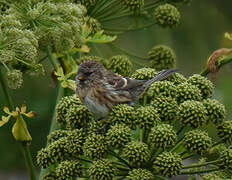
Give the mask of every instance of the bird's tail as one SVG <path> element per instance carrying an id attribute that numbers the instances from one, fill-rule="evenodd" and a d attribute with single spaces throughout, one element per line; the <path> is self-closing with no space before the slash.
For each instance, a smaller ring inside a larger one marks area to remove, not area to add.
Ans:
<path id="1" fill-rule="evenodd" d="M 145 91 L 155 82 L 165 80 L 167 78 L 177 72 L 177 70 L 173 69 L 166 69 L 168 70 L 164 70 L 160 72 L 153 78 L 144 83 L 144 85 L 142 85 L 146 88 L 144 89 Z"/>

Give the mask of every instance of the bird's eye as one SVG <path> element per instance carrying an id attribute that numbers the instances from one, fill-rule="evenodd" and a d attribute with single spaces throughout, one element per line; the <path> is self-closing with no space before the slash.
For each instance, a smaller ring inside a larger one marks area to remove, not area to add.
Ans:
<path id="1" fill-rule="evenodd" d="M 92 72 L 88 71 L 90 72 L 86 72 L 85 75 L 88 76 L 92 74 Z"/>

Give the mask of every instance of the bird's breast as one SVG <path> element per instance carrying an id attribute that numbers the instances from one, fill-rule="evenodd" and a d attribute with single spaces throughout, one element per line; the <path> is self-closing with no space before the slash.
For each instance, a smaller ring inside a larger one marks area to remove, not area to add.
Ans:
<path id="1" fill-rule="evenodd" d="M 106 117 L 108 115 L 109 111 L 109 110 L 105 104 L 100 104 L 98 100 L 96 99 L 91 98 L 91 96 L 86 96 L 84 100 L 85 104 L 87 107 L 89 111 L 90 111 L 98 118 Z"/>

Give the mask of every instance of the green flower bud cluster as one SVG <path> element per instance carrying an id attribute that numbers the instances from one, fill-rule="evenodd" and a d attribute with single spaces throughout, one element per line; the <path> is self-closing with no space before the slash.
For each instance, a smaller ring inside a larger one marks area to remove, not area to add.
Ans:
<path id="1" fill-rule="evenodd" d="M 225 150 L 221 152 L 220 158 L 223 162 L 223 166 L 226 168 L 227 168 L 231 167 L 232 163 L 232 147 L 230 147 Z"/>
<path id="2" fill-rule="evenodd" d="M 118 55 L 111 57 L 109 60 L 109 61 L 107 65 L 107 69 L 109 69 L 116 73 L 117 73 L 123 76 L 127 76 L 130 75 L 130 74 L 132 70 L 132 63 L 131 61 L 127 56 L 123 55 Z"/>
<path id="3" fill-rule="evenodd" d="M 144 5 L 144 0 L 123 0 L 124 5 L 136 14 L 140 13 Z"/>
<path id="4" fill-rule="evenodd" d="M 211 99 L 207 99 L 203 101 L 203 103 L 206 108 L 207 112 L 208 120 L 213 122 L 214 124 L 218 124 L 224 121 L 226 114 L 225 108 L 223 104 L 219 103 L 217 100 Z"/>
<path id="5" fill-rule="evenodd" d="M 164 121 L 172 122 L 177 119 L 178 109 L 178 104 L 176 100 L 170 97 L 166 97 L 161 96 L 157 97 L 151 102 L 151 104 L 157 110 L 161 120 Z"/>
<path id="6" fill-rule="evenodd" d="M 224 141 L 231 145 L 232 139 L 232 130 L 231 121 L 225 121 L 225 107 L 216 100 L 207 98 L 200 96 L 203 92 L 201 86 L 207 88 L 208 80 L 197 77 L 197 80 L 193 80 L 196 75 L 192 76 L 188 80 L 177 72 L 174 77 L 169 77 L 168 80 L 154 83 L 146 93 L 144 97 L 144 102 L 139 101 L 134 107 L 124 104 L 120 104 L 114 107 L 107 118 L 97 121 L 92 119 L 92 115 L 87 110 L 76 96 L 68 96 L 61 99 L 57 106 L 57 120 L 61 119 L 59 122 L 63 123 L 63 129 L 55 131 L 48 136 L 48 147 L 40 151 L 37 156 L 37 162 L 42 167 L 56 167 L 55 174 L 56 178 L 64 179 L 88 176 L 92 179 L 115 179 L 123 176 L 128 179 L 154 179 L 159 177 L 176 176 L 185 173 L 211 168 L 210 166 L 199 168 L 195 168 L 183 167 L 183 160 L 190 156 L 218 153 L 220 150 L 211 151 L 214 143 L 206 131 L 201 130 L 202 126 L 207 124 L 210 121 L 216 125 L 219 138 L 221 138 L 220 142 Z M 226 150 L 225 154 L 218 157 L 214 163 L 220 168 L 224 168 L 231 165 L 231 153 L 225 145 L 223 152 Z M 136 71 L 132 76 L 139 79 L 151 79 L 157 73 L 154 69 L 148 68 L 144 68 Z M 153 91 L 154 94 L 148 102 L 145 97 L 148 97 L 149 91 Z M 208 162 L 199 161 L 199 164 Z"/>
<path id="7" fill-rule="evenodd" d="M 151 79 L 157 75 L 159 73 L 157 72 L 156 71 L 156 70 L 152 68 L 140 68 L 142 69 L 137 69 L 131 76 L 131 78 L 141 80 L 146 80 Z"/>
<path id="8" fill-rule="evenodd" d="M 155 160 L 153 166 L 153 168 L 161 173 L 162 175 L 167 176 L 173 176 L 178 175 L 182 167 L 182 160 L 180 156 L 178 154 L 169 152 L 164 152 L 160 154 L 159 154 Z"/>
<path id="9" fill-rule="evenodd" d="M 56 118 L 58 122 L 61 126 L 65 126 L 66 124 L 66 116 L 68 112 L 68 111 L 71 107 L 81 105 L 81 102 L 79 98 L 78 98 L 74 95 L 72 96 L 67 96 L 62 98 L 59 102 L 56 107 Z"/>
<path id="10" fill-rule="evenodd" d="M 151 62 L 151 67 L 154 68 L 159 71 L 160 70 L 172 68 L 174 68 L 176 64 L 176 56 L 173 50 L 170 48 L 164 45 L 156 45 L 158 46 L 154 46 L 148 53 L 149 58 Z"/>
<path id="11" fill-rule="evenodd" d="M 68 161 L 70 160 L 65 160 L 60 163 L 56 169 L 56 177 L 60 180 L 65 180 L 69 178 L 78 177 L 80 177 L 82 175 L 81 164 L 80 162 L 72 160 Z"/>
<path id="12" fill-rule="evenodd" d="M 85 20 L 86 24 L 88 27 L 90 33 L 89 34 L 90 36 L 95 34 L 96 33 L 101 30 L 101 25 L 99 21 L 98 20 L 88 16 L 84 18 L 86 19 Z"/>
<path id="13" fill-rule="evenodd" d="M 167 81 L 159 81 L 154 83 L 153 83 L 146 93 L 149 98 L 152 99 L 153 99 L 158 96 L 173 97 L 171 98 L 175 99 L 177 94 L 177 89 L 173 82 Z"/>
<path id="14" fill-rule="evenodd" d="M 166 148 L 174 146 L 177 141 L 177 135 L 175 131 L 174 131 L 172 126 L 168 124 L 160 124 L 152 128 L 150 133 L 149 136 L 150 141 L 152 145 L 158 148 L 166 149 Z"/>
<path id="15" fill-rule="evenodd" d="M 74 130 L 68 132 L 67 136 L 62 137 L 55 141 L 50 143 L 47 148 L 44 148 L 39 151 L 37 155 L 37 164 L 42 167 L 44 168 L 48 167 L 53 164 L 63 161 L 67 155 L 68 156 L 77 155 L 82 152 L 82 148 L 84 141 L 83 131 L 81 130 Z"/>
<path id="16" fill-rule="evenodd" d="M 152 180 L 154 179 L 154 175 L 149 171 L 146 169 L 134 169 L 128 173 L 127 179 L 130 180 Z"/>
<path id="17" fill-rule="evenodd" d="M 214 89 L 213 83 L 206 78 L 200 75 L 196 74 L 192 76 L 188 79 L 188 81 L 187 82 L 198 87 L 200 89 L 203 99 L 212 97 L 213 91 L 213 87 Z"/>
<path id="18" fill-rule="evenodd" d="M 207 123 L 207 111 L 205 107 L 202 102 L 190 100 L 188 100 L 179 105 L 179 110 L 178 114 L 181 122 L 185 125 L 189 125 L 194 128 L 200 127 Z"/>
<path id="19" fill-rule="evenodd" d="M 20 70 L 16 70 L 17 69 L 7 72 L 7 80 L 9 88 L 13 89 L 17 89 L 21 87 L 22 87 L 23 81 L 23 74 Z"/>
<path id="20" fill-rule="evenodd" d="M 52 143 L 59 139 L 63 137 L 66 137 L 68 135 L 69 131 L 67 130 L 62 130 L 58 129 L 60 130 L 56 130 L 50 133 L 47 137 L 48 143 Z"/>
<path id="21" fill-rule="evenodd" d="M 227 121 L 229 120 L 225 121 L 218 125 L 217 129 L 218 131 L 218 136 L 226 142 L 231 144 L 232 142 L 232 121 Z"/>
<path id="22" fill-rule="evenodd" d="M 110 124 L 119 124 L 123 123 L 129 126 L 130 128 L 134 127 L 136 118 L 135 116 L 136 116 L 134 108 L 126 104 L 120 104 L 114 107 L 109 115 L 109 116 L 108 120 Z"/>
<path id="23" fill-rule="evenodd" d="M 157 24 L 162 27 L 165 28 L 167 27 L 172 28 L 178 26 L 180 22 L 180 17 L 181 17 L 179 12 L 177 8 L 176 7 L 172 5 L 167 3 L 168 4 L 161 5 L 157 7 L 154 11 L 153 15 L 155 19 Z"/>
<path id="24" fill-rule="evenodd" d="M 199 154 L 202 154 L 210 149 L 212 144 L 212 140 L 211 139 L 206 132 L 196 129 L 197 130 L 193 130 L 186 133 L 184 137 L 184 144 L 186 148 L 193 152 L 195 152 Z"/>
<path id="25" fill-rule="evenodd" d="M 131 166 L 135 166 L 140 167 L 146 163 L 149 159 L 150 157 L 148 145 L 142 142 L 141 142 L 134 141 L 130 142 L 126 145 L 125 146 L 123 150 L 123 156 L 128 159 L 129 162 Z"/>
<path id="26" fill-rule="evenodd" d="M 181 103 L 188 100 L 192 100 L 201 101 L 202 99 L 201 91 L 194 85 L 188 84 L 190 83 L 184 82 L 186 83 L 179 84 L 177 87 L 177 99 L 178 103 Z"/>
<path id="27" fill-rule="evenodd" d="M 171 76 L 167 78 L 167 80 L 172 82 L 175 84 L 173 85 L 178 85 L 187 81 L 187 80 L 183 75 L 179 73 L 176 73 Z"/>
<path id="28" fill-rule="evenodd" d="M 159 123 L 160 119 L 159 115 L 156 109 L 152 106 L 142 106 L 140 107 L 136 110 L 137 124 L 141 129 L 149 129 L 154 126 L 155 126 Z"/>
<path id="29" fill-rule="evenodd" d="M 107 159 L 100 159 L 95 161 L 94 161 L 92 165 L 90 166 L 89 171 L 89 172 L 91 179 L 96 180 L 104 179 L 105 180 L 109 180 L 113 179 L 113 178 L 115 175 L 115 171 L 116 171 L 115 167 L 111 161 Z"/>
<path id="30" fill-rule="evenodd" d="M 131 141 L 131 129 L 127 126 L 123 124 L 116 124 L 110 128 L 106 135 L 106 138 L 108 142 L 110 145 L 110 146 L 118 148 L 126 146 L 124 145 Z"/>
<path id="31" fill-rule="evenodd" d="M 77 105 L 70 107 L 70 108 L 67 113 L 65 119 L 66 119 L 67 127 L 67 128 L 72 129 L 80 128 L 85 127 L 87 126 L 88 122 L 90 122 L 92 119 L 92 113 L 90 113 L 86 106 L 82 105 Z"/>
<path id="32" fill-rule="evenodd" d="M 104 156 L 108 149 L 108 145 L 106 139 L 103 135 L 99 134 L 97 134 L 93 133 L 86 137 L 86 140 L 83 147 L 83 151 L 85 156 L 90 158 L 93 159 L 98 159 L 104 157 Z"/>

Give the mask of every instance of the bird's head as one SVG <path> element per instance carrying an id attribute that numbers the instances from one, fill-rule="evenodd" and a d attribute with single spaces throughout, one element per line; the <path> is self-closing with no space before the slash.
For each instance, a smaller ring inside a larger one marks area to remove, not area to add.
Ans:
<path id="1" fill-rule="evenodd" d="M 80 64 L 76 78 L 77 85 L 78 84 L 87 84 L 89 82 L 93 83 L 95 81 L 104 78 L 103 73 L 106 71 L 103 65 L 95 61 L 87 61 L 81 64 Z"/>

